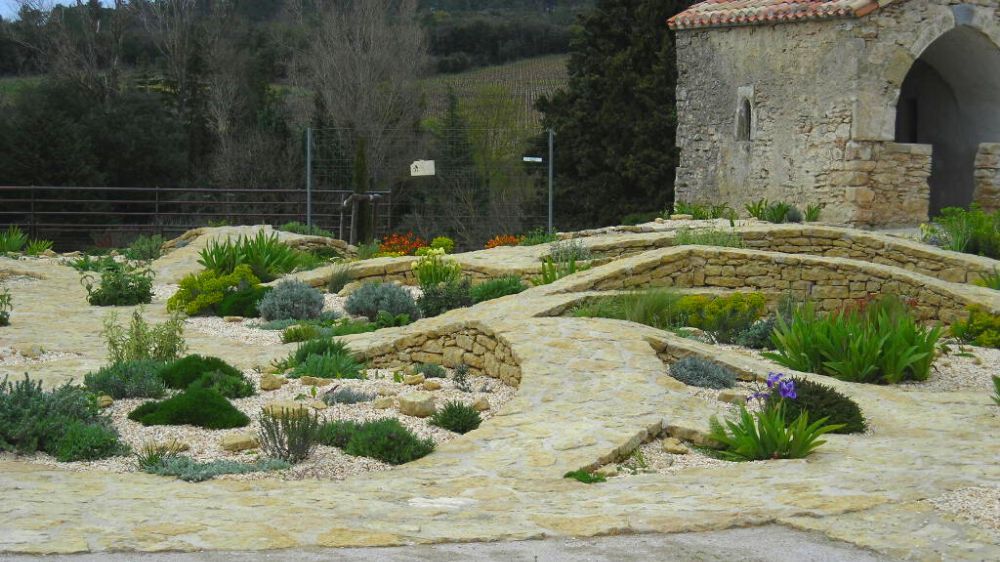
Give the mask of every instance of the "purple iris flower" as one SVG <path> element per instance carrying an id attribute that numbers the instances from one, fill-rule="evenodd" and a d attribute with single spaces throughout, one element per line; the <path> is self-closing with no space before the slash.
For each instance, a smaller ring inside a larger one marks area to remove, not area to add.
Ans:
<path id="1" fill-rule="evenodd" d="M 781 373 L 777 373 L 771 372 L 768 376 L 766 382 L 768 388 L 773 389 L 776 384 L 778 384 L 784 375 Z"/>
<path id="2" fill-rule="evenodd" d="M 794 381 L 789 379 L 779 382 L 779 393 L 782 398 L 793 399 L 793 400 L 797 398 L 797 395 L 795 389 Z"/>

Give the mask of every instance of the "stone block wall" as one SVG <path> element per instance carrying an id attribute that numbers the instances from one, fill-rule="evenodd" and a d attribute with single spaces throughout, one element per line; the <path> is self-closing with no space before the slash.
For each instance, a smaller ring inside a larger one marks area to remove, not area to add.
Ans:
<path id="1" fill-rule="evenodd" d="M 602 270 L 583 275 L 581 279 L 565 283 L 569 291 L 638 289 L 652 287 L 716 287 L 734 290 L 787 291 L 799 297 L 814 300 L 824 309 L 832 310 L 873 293 L 891 293 L 917 299 L 917 316 L 923 320 L 951 323 L 965 316 L 965 308 L 972 304 L 981 304 L 1000 313 L 1000 298 L 987 289 L 943 283 L 921 275 L 897 272 L 880 265 L 833 258 L 757 252 L 752 250 L 692 247 L 653 251 L 630 259 L 629 267 L 606 272 Z"/>
<path id="2" fill-rule="evenodd" d="M 421 334 L 404 338 L 398 341 L 389 349 L 372 349 L 366 357 L 374 367 L 396 368 L 412 363 L 433 363 L 453 368 L 461 364 L 469 365 L 471 371 L 498 379 L 511 386 L 518 387 L 521 379 L 521 369 L 518 361 L 510 346 L 502 338 L 478 328 L 467 327 L 446 335 Z"/>
<path id="3" fill-rule="evenodd" d="M 902 226 L 918 224 L 927 220 L 930 194 L 928 179 L 931 172 L 932 147 L 928 145 L 887 142 L 863 142 L 851 141 L 846 147 L 844 160 L 831 162 L 830 185 L 843 195 L 842 204 L 834 208 L 842 215 L 839 221 L 859 226 Z"/>
<path id="4" fill-rule="evenodd" d="M 974 177 L 975 187 L 973 199 L 983 210 L 991 212 L 1000 210 L 1000 143 L 981 143 L 976 156 Z"/>

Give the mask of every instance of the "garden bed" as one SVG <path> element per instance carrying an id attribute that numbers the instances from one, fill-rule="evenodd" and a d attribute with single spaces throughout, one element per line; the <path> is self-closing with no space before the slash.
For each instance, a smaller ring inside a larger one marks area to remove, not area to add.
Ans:
<path id="1" fill-rule="evenodd" d="M 148 399 L 117 399 L 105 410 L 124 443 L 137 452 L 151 444 L 182 444 L 182 454 L 199 461 L 229 460 L 252 463 L 260 454 L 256 447 L 240 453 L 223 450 L 222 441 L 226 437 L 248 433 L 256 435 L 259 425 L 257 417 L 263 407 L 274 402 L 298 401 L 304 404 L 313 403 L 312 387 L 291 379 L 283 388 L 272 391 L 262 391 L 251 397 L 231 400 L 232 404 L 251 419 L 251 424 L 243 428 L 224 430 L 208 430 L 192 426 L 144 426 L 127 418 L 128 414 Z M 253 479 L 278 478 L 287 480 L 314 479 L 342 479 L 361 473 L 392 469 L 392 465 L 369 458 L 352 456 L 334 447 L 319 445 L 309 458 L 283 471 L 220 476 L 231 479 Z M 398 411 L 398 400 L 388 409 L 375 409 L 373 402 L 350 404 L 334 404 L 318 410 L 310 407 L 322 422 L 337 421 L 364 422 L 393 417 L 420 438 L 431 438 L 437 445 L 456 438 L 459 434 L 431 425 L 430 419 L 403 415 Z M 438 382 L 442 388 L 431 392 L 438 407 L 452 400 L 472 405 L 477 399 L 486 399 L 491 407 L 479 413 L 484 422 L 515 395 L 516 389 L 490 377 L 469 375 L 468 380 L 469 393 L 459 390 L 451 377 L 451 372 L 446 371 L 448 378 L 426 379 Z M 58 462 L 52 456 L 41 453 L 18 457 L 8 453 L 1 453 L 0 461 L 17 459 L 77 471 L 137 472 L 138 468 L 134 456 L 118 456 L 96 461 L 80 462 Z M 393 371 L 385 369 L 369 369 L 367 380 L 343 380 L 333 382 L 340 387 L 377 395 L 391 397 L 423 387 L 393 382 Z M 259 390 L 262 375 L 258 371 L 248 370 L 243 373 Z M 316 387 L 316 400 L 334 386 Z"/>

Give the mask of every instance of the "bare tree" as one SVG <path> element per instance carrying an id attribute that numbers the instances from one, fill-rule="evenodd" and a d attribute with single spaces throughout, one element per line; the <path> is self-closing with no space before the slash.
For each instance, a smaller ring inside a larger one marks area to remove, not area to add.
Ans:
<path id="1" fill-rule="evenodd" d="M 186 109 L 189 93 L 192 87 L 191 62 L 198 48 L 198 0 L 133 0 L 132 4 L 137 11 L 139 19 L 163 57 L 168 77 L 173 83 L 181 110 Z"/>
<path id="2" fill-rule="evenodd" d="M 302 85 L 320 93 L 328 113 L 328 121 L 339 127 L 353 129 L 356 138 L 364 139 L 367 149 L 367 159 L 373 181 L 383 185 L 389 178 L 386 172 L 392 165 L 399 168 L 400 162 L 389 162 L 399 144 L 409 142 L 402 129 L 415 129 L 423 110 L 418 80 L 427 69 L 429 60 L 425 35 L 416 17 L 417 0 L 324 0 L 318 24 L 313 27 L 308 47 L 297 55 L 298 78 Z"/>

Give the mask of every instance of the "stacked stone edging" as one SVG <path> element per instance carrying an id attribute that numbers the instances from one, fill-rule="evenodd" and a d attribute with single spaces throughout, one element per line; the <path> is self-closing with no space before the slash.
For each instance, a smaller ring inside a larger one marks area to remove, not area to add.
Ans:
<path id="1" fill-rule="evenodd" d="M 980 304 L 995 312 L 1000 312 L 1000 294 L 985 288 L 947 282 L 924 275 L 888 266 L 851 259 L 798 255 L 729 248 L 686 246 L 654 250 L 567 279 L 559 283 L 554 289 L 564 292 L 662 287 L 718 287 L 743 290 L 788 291 L 798 297 L 816 300 L 823 309 L 834 310 L 853 300 L 863 298 L 873 293 L 892 293 L 917 299 L 916 313 L 920 319 L 951 323 L 964 317 L 966 306 Z"/>

